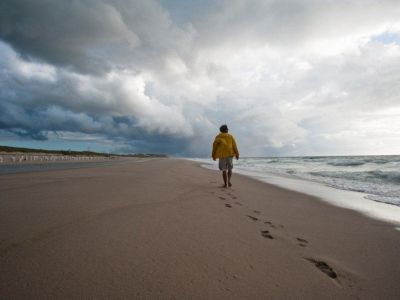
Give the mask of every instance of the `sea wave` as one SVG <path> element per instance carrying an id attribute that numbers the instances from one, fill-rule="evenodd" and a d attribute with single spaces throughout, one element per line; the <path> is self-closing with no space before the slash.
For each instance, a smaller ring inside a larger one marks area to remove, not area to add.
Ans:
<path id="1" fill-rule="evenodd" d="M 344 179 L 360 181 L 376 183 L 400 183 L 400 172 L 392 171 L 372 170 L 374 171 L 356 172 L 332 171 L 319 171 L 309 172 L 310 175 L 318 177 L 331 178 Z"/>
<path id="2" fill-rule="evenodd" d="M 363 161 L 352 161 L 346 160 L 348 161 L 338 161 L 330 162 L 326 163 L 329 165 L 336 166 L 358 166 L 363 165 L 367 162 Z"/>
<path id="3" fill-rule="evenodd" d="M 396 183 L 396 184 L 400 183 L 400 172 L 392 171 L 385 171 L 375 170 L 377 171 L 371 171 L 366 173 L 373 178 L 376 178 L 381 180 L 385 182 Z"/>

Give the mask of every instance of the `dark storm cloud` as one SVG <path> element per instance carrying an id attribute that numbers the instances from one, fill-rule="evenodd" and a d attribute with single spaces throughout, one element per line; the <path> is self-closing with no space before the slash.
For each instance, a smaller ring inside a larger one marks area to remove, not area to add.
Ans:
<path id="1" fill-rule="evenodd" d="M 160 57 L 170 50 L 179 50 L 179 43 L 187 38 L 185 32 L 171 25 L 167 15 L 155 1 L 141 1 L 137 0 L 129 1 L 118 0 L 110 1 L 95 0 L 67 1 L 38 0 L 34 1 L 16 0 L 8 0 L 1 3 L 0 37 L 11 45 L 26 58 L 35 58 L 57 66 L 65 66 L 84 73 L 101 73 L 114 68 L 130 68 L 139 72 L 141 66 L 154 65 L 161 62 Z"/>
<path id="2" fill-rule="evenodd" d="M 21 137 L 29 138 L 42 141 L 48 139 L 47 132 L 61 132 L 80 133 L 101 135 L 110 140 L 122 141 L 126 145 L 125 152 L 136 150 L 136 152 L 169 153 L 185 153 L 187 140 L 173 135 L 163 135 L 155 133 L 150 133 L 135 125 L 136 121 L 129 116 L 107 117 L 97 117 L 81 113 L 77 114 L 70 111 L 65 111 L 58 107 L 45 107 L 33 109 L 26 108 L 26 109 L 1 101 L 0 106 L 0 129 L 7 131 Z"/>

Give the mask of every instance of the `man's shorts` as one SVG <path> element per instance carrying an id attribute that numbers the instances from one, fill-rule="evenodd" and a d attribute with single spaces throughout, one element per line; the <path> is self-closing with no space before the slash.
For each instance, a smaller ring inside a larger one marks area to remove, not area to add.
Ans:
<path id="1" fill-rule="evenodd" d="M 219 168 L 221 171 L 232 170 L 233 166 L 233 158 L 231 155 L 230 157 L 222 158 L 219 159 Z"/>

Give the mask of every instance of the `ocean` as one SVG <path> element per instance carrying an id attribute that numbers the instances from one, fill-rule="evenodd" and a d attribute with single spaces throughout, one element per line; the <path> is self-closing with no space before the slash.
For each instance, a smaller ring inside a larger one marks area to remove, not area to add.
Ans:
<path id="1" fill-rule="evenodd" d="M 388 211 L 392 208 L 396 214 L 400 213 L 400 155 L 394 156 L 329 156 L 311 157 L 307 156 L 303 157 L 264 157 L 242 158 L 238 160 L 234 160 L 234 172 L 240 173 L 252 177 L 271 183 L 302 192 L 308 193 L 309 190 L 315 190 L 316 185 L 332 188 L 338 191 L 346 191 L 357 192 L 363 199 L 379 203 L 383 203 Z M 217 163 L 209 159 L 196 159 L 194 160 L 202 162 L 205 167 L 213 169 L 217 169 Z M 326 199 L 321 193 L 309 193 Z M 351 203 L 345 203 L 342 206 L 353 208 Z M 367 201 L 356 206 L 368 206 Z M 397 215 L 395 219 L 400 219 L 400 215 Z M 343 192 L 339 197 L 343 198 Z M 376 208 L 368 208 L 373 211 Z M 324 194 L 331 193 L 325 191 Z"/>

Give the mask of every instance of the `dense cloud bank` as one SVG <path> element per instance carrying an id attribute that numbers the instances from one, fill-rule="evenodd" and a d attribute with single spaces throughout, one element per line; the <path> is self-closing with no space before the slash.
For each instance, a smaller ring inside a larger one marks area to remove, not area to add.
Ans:
<path id="1" fill-rule="evenodd" d="M 400 139 L 396 133 L 400 131 L 400 4 L 396 1 L 238 1 L 206 1 L 200 10 L 199 2 L 118 0 L 112 1 L 83 0 L 79 1 L 56 1 L 48 0 L 26 1 L 11 0 L 0 3 L 0 140 L 11 137 L 38 140 L 67 139 L 104 141 L 110 151 L 147 151 L 196 156 L 209 154 L 211 141 L 221 123 L 228 123 L 236 137 L 244 155 L 258 155 L 391 154 L 400 151 Z"/>

